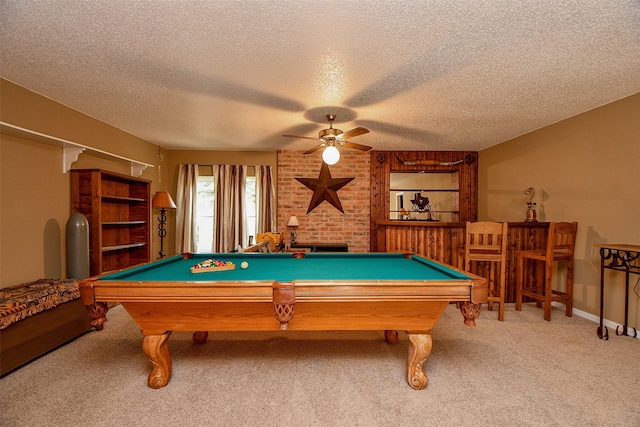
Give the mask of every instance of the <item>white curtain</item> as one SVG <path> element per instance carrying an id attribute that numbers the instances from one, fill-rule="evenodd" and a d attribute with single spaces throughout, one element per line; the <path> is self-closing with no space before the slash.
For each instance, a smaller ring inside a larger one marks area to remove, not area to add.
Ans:
<path id="1" fill-rule="evenodd" d="M 247 241 L 246 229 L 244 223 L 246 214 L 245 199 L 245 185 L 247 165 L 213 165 L 213 172 L 215 184 L 215 194 L 214 252 L 230 252 Z"/>
<path id="2" fill-rule="evenodd" d="M 255 170 L 256 182 L 256 233 L 276 231 L 275 202 L 275 188 L 272 175 L 272 166 L 261 165 L 259 166 L 254 166 Z"/>
<path id="3" fill-rule="evenodd" d="M 197 164 L 181 164 L 179 167 L 176 200 L 176 232 L 175 247 L 177 253 L 188 252 L 195 252 L 196 248 L 196 229 L 195 225 L 197 198 L 197 183 L 199 171 Z"/>

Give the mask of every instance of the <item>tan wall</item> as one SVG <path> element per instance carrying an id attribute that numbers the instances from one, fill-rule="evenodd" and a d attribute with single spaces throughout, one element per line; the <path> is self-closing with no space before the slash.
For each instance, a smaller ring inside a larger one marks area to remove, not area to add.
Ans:
<path id="1" fill-rule="evenodd" d="M 65 277 L 66 270 L 65 243 L 66 222 L 70 213 L 70 188 L 69 175 L 63 172 L 62 148 L 57 147 L 2 133 L 0 137 L 0 288 L 41 278 L 56 278 Z M 142 177 L 153 181 L 152 191 L 161 189 L 158 179 L 158 150 L 156 146 L 0 78 L 0 120 L 28 129 L 106 151 L 157 166 L 144 170 Z M 130 173 L 130 164 L 119 161 L 112 161 L 89 154 L 81 154 L 72 168 L 99 168 L 124 173 Z M 154 247 L 159 246 L 154 235 L 153 240 Z"/>
<path id="2" fill-rule="evenodd" d="M 574 307 L 599 316 L 600 302 L 599 253 L 592 245 L 599 243 L 623 243 L 640 245 L 640 201 L 638 175 L 640 154 L 640 93 L 557 123 L 480 152 L 479 163 L 479 218 L 483 220 L 520 221 L 525 219 L 526 204 L 522 191 L 531 186 L 535 187 L 538 216 L 540 221 L 578 221 L 578 230 L 575 272 Z M 606 272 L 605 318 L 621 324 L 624 320 L 624 273 Z M 640 298 L 631 291 L 629 324 L 640 329 Z M 640 276 L 631 275 L 632 288 Z"/>
<path id="3" fill-rule="evenodd" d="M 351 150 L 342 150 L 340 162 L 330 168 L 332 178 L 356 178 L 337 192 L 344 214 L 326 201 L 307 214 L 313 192 L 294 178 L 318 178 L 322 164 L 321 151 L 310 155 L 303 155 L 301 151 L 279 151 L 278 156 L 278 168 L 279 172 L 278 187 L 278 231 L 287 232 L 286 223 L 291 215 L 296 215 L 300 224 L 298 231 L 298 242 L 321 243 L 348 243 L 350 252 L 365 252 L 369 251 L 370 185 L 370 154 Z M 289 242 L 289 234 L 285 233 L 286 241 Z"/>

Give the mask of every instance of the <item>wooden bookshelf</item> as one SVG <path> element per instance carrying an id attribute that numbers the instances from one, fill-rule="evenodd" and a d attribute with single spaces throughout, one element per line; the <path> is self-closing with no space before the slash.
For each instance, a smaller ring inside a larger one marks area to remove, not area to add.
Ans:
<path id="1" fill-rule="evenodd" d="M 78 212 L 84 214 L 89 223 L 90 271 L 92 276 L 150 261 L 150 233 L 151 209 L 150 181 L 97 169 L 71 169 L 71 205 L 72 213 Z"/>

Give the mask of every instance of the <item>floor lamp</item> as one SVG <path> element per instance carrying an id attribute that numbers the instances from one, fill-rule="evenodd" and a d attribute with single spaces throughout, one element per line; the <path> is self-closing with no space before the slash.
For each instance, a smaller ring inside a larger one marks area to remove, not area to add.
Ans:
<path id="1" fill-rule="evenodd" d="M 158 234 L 160 238 L 160 251 L 159 253 L 161 259 L 165 257 L 163 250 L 163 241 L 165 236 L 167 232 L 165 226 L 167 218 L 166 213 L 167 209 L 176 209 L 176 206 L 169 193 L 165 191 L 157 191 L 152 200 L 152 207 L 159 210 L 160 212 L 158 228 Z"/>

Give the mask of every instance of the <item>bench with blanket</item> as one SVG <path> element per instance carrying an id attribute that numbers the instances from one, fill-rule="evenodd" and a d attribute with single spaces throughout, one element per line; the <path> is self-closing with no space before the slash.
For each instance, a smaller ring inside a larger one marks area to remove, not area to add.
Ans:
<path id="1" fill-rule="evenodd" d="M 40 279 L 36 281 L 0 289 L 0 377 L 92 329 L 86 307 L 82 304 L 77 280 Z"/>

